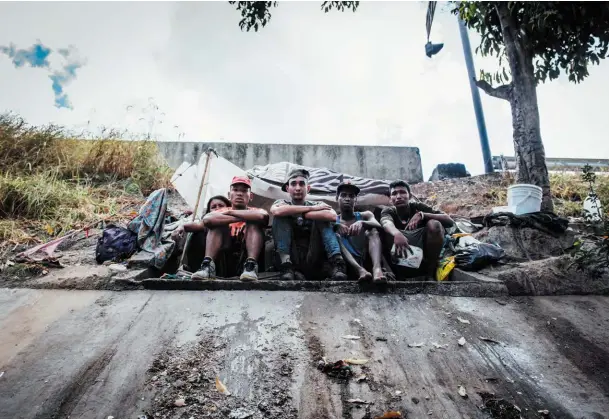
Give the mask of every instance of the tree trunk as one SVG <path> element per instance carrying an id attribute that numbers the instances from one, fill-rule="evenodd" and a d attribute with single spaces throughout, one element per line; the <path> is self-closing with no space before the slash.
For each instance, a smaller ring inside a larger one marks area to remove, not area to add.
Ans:
<path id="1" fill-rule="evenodd" d="M 541 137 L 540 126 L 540 121 L 534 73 L 533 56 L 528 52 L 525 38 L 517 35 L 519 30 L 510 15 L 507 2 L 500 2 L 497 8 L 502 29 L 503 39 L 510 67 L 512 79 L 510 93 L 506 98 L 510 103 L 512 116 L 513 136 L 516 160 L 517 178 L 518 183 L 524 183 L 536 185 L 542 188 L 542 211 L 553 211 L 553 205 L 548 172 L 545 157 L 545 152 Z"/>

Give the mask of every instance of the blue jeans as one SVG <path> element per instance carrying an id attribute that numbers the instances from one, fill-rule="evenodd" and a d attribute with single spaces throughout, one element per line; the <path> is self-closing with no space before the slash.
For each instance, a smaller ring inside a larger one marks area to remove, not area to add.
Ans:
<path id="1" fill-rule="evenodd" d="M 315 238 L 315 231 L 319 232 L 326 254 L 329 260 L 333 256 L 341 254 L 340 246 L 336 235 L 330 222 L 325 222 L 313 221 L 304 219 L 304 225 L 300 227 L 297 223 L 297 219 L 293 217 L 273 217 L 272 230 L 275 243 L 275 248 L 279 254 L 291 255 L 292 245 L 294 234 L 294 230 L 307 228 L 311 231 L 311 239 Z M 309 249 L 318 244 L 309 242 Z"/>

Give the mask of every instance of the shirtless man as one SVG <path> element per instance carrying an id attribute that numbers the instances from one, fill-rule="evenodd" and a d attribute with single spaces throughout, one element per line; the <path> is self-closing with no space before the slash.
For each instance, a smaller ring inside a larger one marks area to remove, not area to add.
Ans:
<path id="1" fill-rule="evenodd" d="M 397 256 L 406 257 L 411 245 L 423 249 L 423 261 L 421 266 L 428 276 L 435 277 L 439 256 L 443 247 L 445 231 L 443 227 L 451 227 L 454 223 L 451 217 L 422 203 L 410 201 L 411 194 L 409 185 L 405 181 L 397 180 L 390 184 L 390 197 L 392 205 L 384 208 L 381 213 L 381 223 L 385 231 L 391 237 Z"/>
<path id="2" fill-rule="evenodd" d="M 203 219 L 203 223 L 209 230 L 206 238 L 205 255 L 200 270 L 191 275 L 193 280 L 211 280 L 216 278 L 216 270 L 215 259 L 223 252 L 227 259 L 225 276 L 229 277 L 239 274 L 241 263 L 240 257 L 245 249 L 247 256 L 240 277 L 241 281 L 254 281 L 258 279 L 258 258 L 264 246 L 264 237 L 263 228 L 268 224 L 269 216 L 265 210 L 247 206 L 252 199 L 251 188 L 251 180 L 246 176 L 235 176 L 231 182 L 229 196 L 231 207 L 207 213 Z"/>
<path id="3" fill-rule="evenodd" d="M 345 181 L 338 186 L 336 193 L 340 212 L 337 218 L 337 234 L 339 235 L 342 253 L 347 265 L 357 273 L 359 281 L 371 280 L 380 282 L 387 281 L 382 269 L 382 245 L 379 233 L 382 228 L 371 211 L 355 212 L 355 206 L 360 189 L 349 181 Z M 372 261 L 372 274 L 363 267 L 367 253 Z"/>
<path id="4" fill-rule="evenodd" d="M 304 169 L 294 169 L 288 175 L 287 180 L 282 189 L 290 194 L 290 200 L 277 200 L 270 209 L 273 219 L 272 227 L 276 250 L 280 260 L 281 280 L 295 280 L 297 272 L 301 280 L 304 272 L 309 273 L 314 276 L 320 272 L 321 260 L 318 253 L 322 246 L 332 269 L 330 276 L 332 280 L 347 280 L 346 266 L 341 254 L 340 246 L 332 225 L 336 220 L 336 212 L 326 203 L 305 200 L 310 189 L 309 181 L 309 172 Z"/>

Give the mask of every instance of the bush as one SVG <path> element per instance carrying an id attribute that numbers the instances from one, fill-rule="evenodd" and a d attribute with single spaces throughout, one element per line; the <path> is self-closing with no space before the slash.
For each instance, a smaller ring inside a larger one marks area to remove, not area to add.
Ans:
<path id="1" fill-rule="evenodd" d="M 50 171 L 57 174 L 58 179 L 74 180 L 97 183 L 103 183 L 130 180 L 138 185 L 142 193 L 146 195 L 156 189 L 163 187 L 170 187 L 171 170 L 160 154 L 157 145 L 152 141 L 124 141 L 116 138 L 116 132 L 107 132 L 107 138 L 92 140 L 75 139 L 59 126 L 31 127 L 21 118 L 12 114 L 0 115 L 0 170 L 4 173 L 19 174 L 33 174 Z"/>
<path id="2" fill-rule="evenodd" d="M 35 235 L 41 241 L 76 228 L 80 228 L 103 217 L 119 217 L 120 210 L 128 206 L 131 213 L 151 191 L 164 187 L 171 187 L 170 178 L 172 172 L 161 156 L 155 143 L 151 141 L 123 141 L 115 138 L 115 133 L 109 132 L 105 138 L 94 140 L 78 140 L 63 128 L 52 125 L 41 127 L 31 127 L 21 118 L 13 114 L 0 115 L 0 241 L 31 241 Z"/>
<path id="3" fill-rule="evenodd" d="M 560 173 L 551 173 L 550 178 L 551 190 L 554 198 L 555 208 L 555 212 L 561 216 L 582 217 L 583 207 L 583 202 L 590 192 L 589 185 L 582 178 L 580 173 L 575 173 L 564 172 Z M 609 210 L 609 176 L 602 174 L 597 177 L 595 187 L 596 192 L 602 202 L 605 213 Z"/>

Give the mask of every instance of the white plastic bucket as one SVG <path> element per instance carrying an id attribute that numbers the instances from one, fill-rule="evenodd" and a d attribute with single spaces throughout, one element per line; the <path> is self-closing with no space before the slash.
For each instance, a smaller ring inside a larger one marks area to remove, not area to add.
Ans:
<path id="1" fill-rule="evenodd" d="M 508 187 L 507 197 L 508 199 L 508 206 L 512 208 L 513 213 L 517 215 L 525 214 L 540 211 L 542 198 L 542 189 L 536 185 L 524 184 L 518 184 Z"/>

